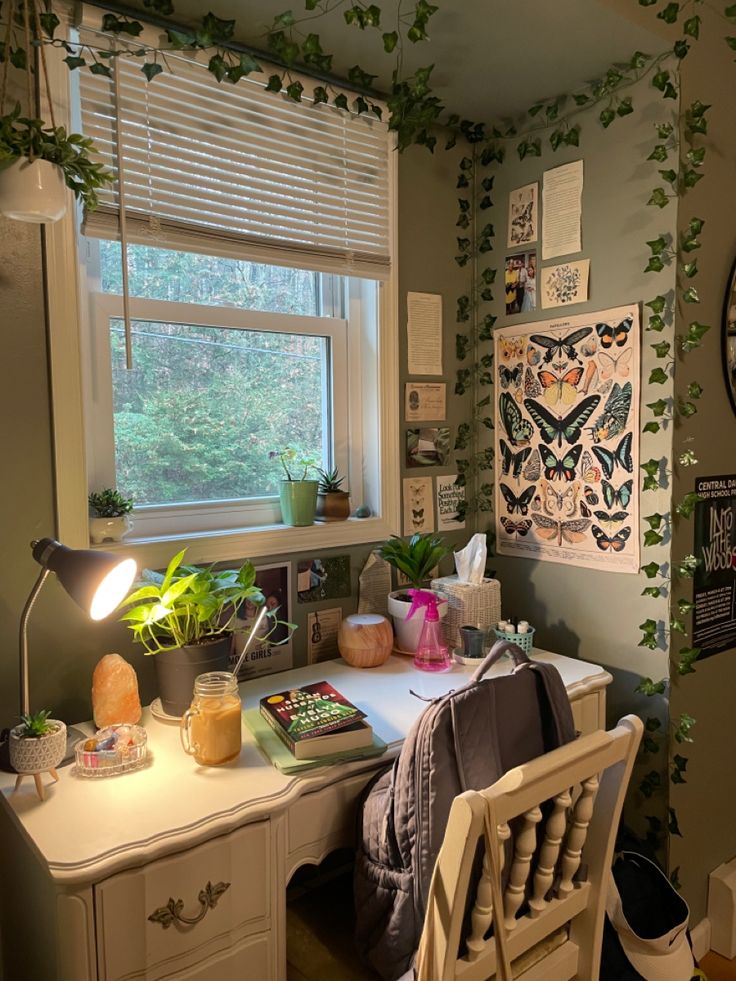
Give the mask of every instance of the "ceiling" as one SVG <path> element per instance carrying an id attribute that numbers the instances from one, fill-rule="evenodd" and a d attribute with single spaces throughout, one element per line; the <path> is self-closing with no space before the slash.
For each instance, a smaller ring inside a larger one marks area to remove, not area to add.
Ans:
<path id="1" fill-rule="evenodd" d="M 636 49 L 650 54 L 665 48 L 665 41 L 618 11 L 638 6 L 632 0 L 437 0 L 440 10 L 429 20 L 430 41 L 407 46 L 405 66 L 411 69 L 434 63 L 433 89 L 449 110 L 474 120 L 486 121 L 523 111 L 539 99 L 567 92 L 602 73 L 613 62 L 626 60 Z M 354 63 L 379 76 L 377 86 L 386 91 L 393 66 L 393 57 L 383 54 L 378 32 L 346 26 L 340 9 L 329 15 L 305 22 L 305 30 L 319 33 L 325 51 L 335 54 L 334 69 L 340 75 Z M 237 39 L 263 49 L 263 35 L 274 16 L 291 7 L 297 17 L 304 11 L 303 0 L 213 0 L 204 7 L 198 0 L 175 0 L 177 22 L 194 22 L 209 8 L 218 16 L 237 20 Z M 396 10 L 396 0 L 384 0 L 384 31 L 393 27 L 389 13 Z M 649 16 L 653 31 L 659 26 L 654 15 Z"/>

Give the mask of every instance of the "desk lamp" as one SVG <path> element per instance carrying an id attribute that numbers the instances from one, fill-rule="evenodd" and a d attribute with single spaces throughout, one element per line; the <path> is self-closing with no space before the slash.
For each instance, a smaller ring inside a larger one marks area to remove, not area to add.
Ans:
<path id="1" fill-rule="evenodd" d="M 46 538 L 31 542 L 32 556 L 43 568 L 27 600 L 21 617 L 19 638 L 20 664 L 20 706 L 22 715 L 30 712 L 27 627 L 30 615 L 38 594 L 50 573 L 54 572 L 64 589 L 93 620 L 105 619 L 114 610 L 126 595 L 136 575 L 137 566 L 134 560 L 103 551 L 69 548 L 53 539 Z M 67 751 L 62 765 L 73 759 L 73 747 L 77 740 L 84 737 L 82 732 L 68 728 Z"/>

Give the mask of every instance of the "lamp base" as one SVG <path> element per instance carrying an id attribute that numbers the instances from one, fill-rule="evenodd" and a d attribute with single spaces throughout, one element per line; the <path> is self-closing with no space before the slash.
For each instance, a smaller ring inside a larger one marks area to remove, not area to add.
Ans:
<path id="1" fill-rule="evenodd" d="M 86 734 L 74 727 L 67 727 L 67 738 L 65 755 L 57 768 L 66 766 L 74 762 L 75 758 L 75 747 L 77 742 L 81 739 L 87 738 Z M 9 756 L 9 730 L 5 729 L 0 735 L 0 770 L 10 773 L 16 773 L 15 769 L 11 766 Z"/>

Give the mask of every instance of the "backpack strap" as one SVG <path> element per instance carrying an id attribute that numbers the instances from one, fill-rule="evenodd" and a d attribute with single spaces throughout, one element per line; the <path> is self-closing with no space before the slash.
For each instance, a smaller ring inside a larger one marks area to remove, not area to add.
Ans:
<path id="1" fill-rule="evenodd" d="M 473 684 L 482 679 L 490 667 L 498 661 L 503 654 L 508 652 L 512 657 L 517 667 L 526 664 L 532 663 L 526 653 L 516 644 L 508 640 L 502 639 L 496 641 L 483 661 L 475 671 L 471 677 L 469 684 Z"/>

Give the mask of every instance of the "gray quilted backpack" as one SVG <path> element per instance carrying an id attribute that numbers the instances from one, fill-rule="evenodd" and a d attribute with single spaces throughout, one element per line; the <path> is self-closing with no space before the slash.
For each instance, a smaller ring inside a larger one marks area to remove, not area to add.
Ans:
<path id="1" fill-rule="evenodd" d="M 387 981 L 394 981 L 409 969 L 421 935 L 431 877 L 454 797 L 466 790 L 487 788 L 510 769 L 574 739 L 575 733 L 569 700 L 560 676 L 554 665 L 530 660 L 513 642 L 498 641 L 467 684 L 431 702 L 413 726 L 393 766 L 368 787 L 362 803 L 355 869 L 356 940 L 361 956 Z M 487 669 L 507 651 L 516 663 L 511 673 L 483 680 Z"/>

